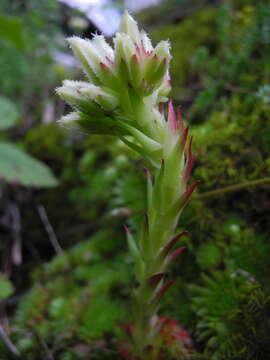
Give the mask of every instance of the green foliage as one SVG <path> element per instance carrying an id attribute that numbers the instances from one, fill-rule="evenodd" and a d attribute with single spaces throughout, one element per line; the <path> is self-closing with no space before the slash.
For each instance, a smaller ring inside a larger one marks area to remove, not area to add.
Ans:
<path id="1" fill-rule="evenodd" d="M 228 5 L 221 6 L 217 14 L 217 23 L 218 47 L 212 51 L 204 45 L 199 48 L 193 59 L 194 70 L 200 71 L 200 75 L 203 86 L 206 92 L 211 88 L 216 88 L 216 96 L 230 95 L 223 92 L 225 90 L 241 94 L 241 103 L 243 100 L 247 103 L 255 99 L 255 93 L 258 87 L 258 84 L 263 85 L 269 70 L 269 53 L 266 48 L 269 37 L 268 25 L 270 17 L 269 6 L 259 3 L 256 5 L 250 6 L 243 4 L 239 12 L 235 12 L 233 8 Z M 211 94 L 205 96 L 205 102 L 201 101 L 202 96 L 200 91 L 191 111 L 193 112 L 200 111 L 209 107 Z M 216 102 L 216 106 L 220 106 L 220 102 Z M 199 102 L 200 108 L 196 109 Z M 217 78 L 217 70 L 219 74 Z"/>
<path id="2" fill-rule="evenodd" d="M 265 235 L 255 234 L 251 229 L 247 228 L 242 228 L 241 233 L 237 236 L 231 239 L 230 245 L 225 250 L 226 255 L 224 260 L 228 269 L 235 271 L 239 269 L 243 270 L 251 274 L 256 278 L 261 280 L 265 284 L 267 284 L 267 279 L 266 272 L 269 267 L 269 263 L 267 255 L 270 250 L 270 247 L 266 239 Z"/>
<path id="3" fill-rule="evenodd" d="M 20 50 L 24 47 L 24 41 L 25 43 L 23 24 L 21 19 L 17 17 L 8 17 L 0 15 L 0 38 L 4 39 L 11 43 L 17 48 Z"/>
<path id="4" fill-rule="evenodd" d="M 269 329 L 269 289 L 267 277 L 269 266 L 269 244 L 267 240 L 269 231 L 267 216 L 269 205 L 264 202 L 268 195 L 268 186 L 247 188 L 237 192 L 220 193 L 214 197 L 194 199 L 182 218 L 181 229 L 193 229 L 186 243 L 189 251 L 183 255 L 174 269 L 175 275 L 181 274 L 182 282 L 176 282 L 175 289 L 168 297 L 167 301 L 171 310 L 169 315 L 178 314 L 179 320 L 191 328 L 197 327 L 196 337 L 205 359 L 266 359 L 269 355 L 268 339 Z M 179 71 L 184 80 L 177 92 L 176 98 L 181 100 L 183 106 L 189 105 L 190 110 L 183 114 L 193 123 L 192 127 L 198 161 L 193 177 L 202 181 L 198 188 L 200 193 L 269 176 L 269 146 L 270 142 L 269 111 L 269 50 L 266 45 L 269 37 L 268 25 L 269 21 L 269 5 L 262 3 L 231 1 L 230 5 L 223 5 L 211 10 L 213 17 L 206 26 L 209 32 L 205 39 L 198 43 L 192 52 L 178 50 L 173 63 L 182 64 L 182 57 L 189 64 L 188 71 L 173 70 L 173 81 Z M 201 29 L 200 11 L 186 19 L 195 25 L 191 36 L 177 37 L 178 46 L 195 41 Z M 188 304 L 190 297 L 194 297 L 193 306 L 193 314 Z M 185 26 L 186 20 L 174 26 L 175 30 Z M 196 294 L 190 290 L 190 283 L 195 284 Z M 202 274 L 204 279 L 203 284 L 198 281 Z M 184 84 L 186 93 L 181 90 Z"/>
<path id="5" fill-rule="evenodd" d="M 74 169 L 77 177 L 81 178 L 81 186 L 72 189 L 70 193 L 70 198 L 72 202 L 83 210 L 85 217 L 95 218 L 100 209 L 106 204 L 111 216 L 120 217 L 126 217 L 131 214 L 139 212 L 144 209 L 145 203 L 145 196 L 144 189 L 145 185 L 143 173 L 141 170 L 141 164 L 139 164 L 140 168 L 139 173 L 136 164 L 129 162 L 128 157 L 134 157 L 134 155 L 130 154 L 124 146 L 113 139 L 107 139 L 107 143 L 104 147 L 103 139 L 97 137 L 93 137 L 85 143 L 86 150 Z M 130 221 L 135 222 L 140 218 L 140 212 Z M 95 203 L 96 207 L 89 207 L 89 203 Z"/>
<path id="6" fill-rule="evenodd" d="M 51 214 L 56 233 L 64 234 L 62 238 L 63 246 L 76 243 L 89 234 L 89 229 L 95 231 L 101 227 L 109 227 L 128 222 L 132 227 L 142 214 L 141 210 L 144 208 L 144 192 L 145 180 L 141 164 L 133 163 L 130 158 L 136 159 L 136 155 L 128 152 L 125 146 L 117 142 L 112 138 L 107 138 L 106 144 L 101 137 L 92 136 L 88 138 L 79 136 L 79 140 L 70 136 L 55 124 L 37 126 L 28 132 L 24 142 L 26 150 L 34 156 L 51 165 L 61 184 L 54 190 L 50 190 L 50 194 L 41 195 L 38 200 L 45 204 L 47 212 Z M 33 229 L 33 213 L 28 212 L 27 216 L 29 223 Z M 34 224 L 39 232 L 40 223 Z M 48 238 L 44 237 L 45 246 Z M 63 201 L 66 205 L 63 208 Z M 138 191 L 134 186 L 138 186 Z"/>
<path id="7" fill-rule="evenodd" d="M 20 51 L 11 43 L 7 42 L 0 38 L 1 52 L 0 60 L 0 64 L 2 71 L 2 75 L 0 79 L 0 83 L 1 89 L 2 94 L 15 100 L 18 102 L 19 98 L 17 96 L 27 90 L 28 92 L 28 86 L 25 90 L 25 86 L 31 67 L 27 60 L 26 56 Z"/>
<path id="8" fill-rule="evenodd" d="M 200 320 L 197 324 L 198 333 L 201 339 L 207 339 L 207 345 L 204 352 L 205 358 L 213 360 L 224 359 L 228 360 L 260 359 L 265 359 L 269 351 L 269 340 L 265 334 L 269 333 L 270 325 L 269 319 L 265 319 L 266 314 L 269 310 L 270 302 L 270 298 L 265 294 L 260 285 L 249 277 L 247 273 L 230 273 L 214 272 L 213 277 L 203 276 L 204 283 L 203 286 L 193 286 L 196 295 L 193 299 L 193 306 Z"/>
<path id="9" fill-rule="evenodd" d="M 103 334 L 111 329 L 118 330 L 115 328 L 115 324 L 122 319 L 125 315 L 127 309 L 123 309 L 123 303 L 116 301 L 108 301 L 107 297 L 99 297 L 90 303 L 92 304 L 85 313 L 84 316 L 84 320 L 82 324 L 82 328 L 79 332 L 79 336 L 83 339 L 87 340 L 100 337 Z"/>
<path id="10" fill-rule="evenodd" d="M 0 168 L 1 166 L 0 174 L 2 178 L 11 183 L 21 184 L 27 186 L 50 187 L 57 185 L 57 180 L 46 165 L 35 159 L 21 150 L 17 147 L 10 143 L 1 141 L 0 144 Z"/>
<path id="11" fill-rule="evenodd" d="M 4 12 L 0 17 L 0 40 L 1 52 L 0 63 L 2 74 L 0 81 L 0 86 L 3 94 L 8 97 L 1 96 L 0 101 L 0 130 L 4 130 L 16 125 L 19 115 L 23 113 L 23 108 L 28 100 L 22 105 L 20 101 L 27 98 L 31 93 L 28 86 L 33 82 L 24 82 L 28 79 L 30 81 L 31 73 L 34 69 L 27 56 L 27 52 L 31 47 L 31 42 L 35 37 L 29 37 L 27 20 L 25 16 L 7 16 Z M 11 143 L 7 142 L 1 142 L 0 146 L 1 178 L 11 183 L 21 184 L 25 186 L 51 187 L 57 185 L 57 180 L 47 166 L 29 155 Z M 4 8 L 9 6 L 6 2 L 0 5 Z M 22 114 L 19 118 L 23 119 Z M 28 38 L 26 47 L 26 38 Z M 4 9 L 9 13 L 8 9 Z M 13 99 L 13 102 L 8 99 Z"/>
<path id="12" fill-rule="evenodd" d="M 9 296 L 13 294 L 14 290 L 11 282 L 4 277 L 4 276 L 0 274 L 0 302 L 8 298 Z"/>
<path id="13" fill-rule="evenodd" d="M 4 130 L 9 128 L 15 125 L 19 115 L 15 105 L 10 101 L 6 98 L 2 97 L 0 97 L 0 130 Z"/>
<path id="14" fill-rule="evenodd" d="M 197 251 L 197 261 L 200 267 L 203 268 L 212 268 L 216 267 L 220 264 L 221 260 L 221 253 L 217 246 L 215 244 L 208 242 L 210 243 L 205 243 L 201 245 Z"/>
<path id="15" fill-rule="evenodd" d="M 119 333 L 118 321 L 125 319 L 127 315 L 127 304 L 125 299 L 127 294 L 126 286 L 130 281 L 131 271 L 128 257 L 121 251 L 121 246 L 124 241 L 123 235 L 119 232 L 109 230 L 99 232 L 89 240 L 81 243 L 63 254 L 53 259 L 51 263 L 46 264 L 34 274 L 35 284 L 32 290 L 27 294 L 16 312 L 14 323 L 27 335 L 17 338 L 17 344 L 21 351 L 32 359 L 37 359 L 34 354 L 39 345 L 34 335 L 38 334 L 55 347 L 60 359 L 67 349 L 67 341 L 71 350 L 78 343 L 87 344 L 98 338 Z M 30 339 L 26 331 L 32 333 Z M 104 346 L 106 351 L 106 342 Z"/>
<path id="16" fill-rule="evenodd" d="M 54 50 L 59 49 L 58 41 L 61 37 L 59 31 L 59 26 L 56 22 L 59 20 L 58 3 L 56 0 L 36 2 L 37 1 L 27 1 L 27 4 L 23 3 L 3 0 L 0 6 L 0 42 L 1 50 L 0 63 L 2 76 L 0 80 L 1 94 L 6 96 L 12 99 L 24 109 L 31 103 L 31 97 L 35 99 L 36 105 L 38 105 L 36 100 L 50 87 L 50 83 L 57 81 L 57 75 L 54 69 L 55 64 L 52 58 Z M 40 73 L 46 73 L 46 77 L 41 77 Z M 59 37 L 55 36 L 58 30 Z"/>
<path id="17" fill-rule="evenodd" d="M 192 334 L 194 346 L 205 360 L 261 360 L 269 358 L 269 231 L 269 186 L 265 185 L 224 193 L 208 198 L 200 198 L 200 193 L 269 176 L 270 164 L 270 106 L 269 5 L 263 2 L 233 0 L 226 5 L 200 9 L 177 23 L 156 28 L 153 33 L 157 40 L 168 37 L 172 42 L 173 66 L 171 74 L 176 101 L 181 103 L 185 121 L 190 122 L 197 158 L 193 178 L 201 180 L 199 190 L 183 215 L 178 231 L 189 230 L 189 236 L 181 240 L 188 248 L 174 263 L 170 274 L 178 279 L 165 297 L 161 313 L 178 321 Z M 94 237 L 75 246 L 36 270 L 33 276 L 32 287 L 18 305 L 11 327 L 23 332 L 10 335 L 26 359 L 32 360 L 45 358 L 38 336 L 45 340 L 56 360 L 120 359 L 115 350 L 114 340 L 119 336 L 118 320 L 128 318 L 127 307 L 132 261 L 126 254 L 127 247 L 122 230 L 111 230 L 127 222 L 135 231 L 145 205 L 144 192 L 145 178 L 136 157 L 114 140 L 79 135 L 74 139 L 54 124 L 37 126 L 42 116 L 48 96 L 61 74 L 56 72 L 51 56 L 56 40 L 63 36 L 54 29 L 58 12 L 47 2 L 28 1 L 30 10 L 21 15 L 24 29 L 28 32 L 28 44 L 23 52 L 6 39 L 0 38 L 1 51 L 0 64 L 3 75 L 0 79 L 1 94 L 14 103 L 8 111 L 16 121 L 14 107 L 20 115 L 20 128 L 10 129 L 16 135 L 24 131 L 24 122 L 33 121 L 33 126 L 19 142 L 26 151 L 49 165 L 60 180 L 60 186 L 38 195 L 37 199 L 43 203 L 64 247 L 68 244 L 76 244 L 93 232 Z M 33 225 L 35 217 L 25 206 L 24 232 L 38 249 L 42 240 L 49 244 L 46 236 L 42 237 L 40 223 Z M 9 359 L 9 354 L 3 351 L 2 359 Z M 33 65 L 33 53 L 39 55 Z M 41 253 L 51 245 L 42 247 Z M 29 265 L 27 256 L 24 261 Z"/>
<path id="18" fill-rule="evenodd" d="M 145 208 L 146 201 L 145 196 L 145 189 L 146 185 L 145 180 L 146 180 L 141 170 L 136 171 L 136 167 L 133 171 L 123 171 L 122 176 L 118 178 L 114 188 L 111 203 L 114 208 L 122 210 L 126 209 L 131 211 L 131 216 L 129 217 L 129 221 L 131 225 L 134 229 L 138 229 L 138 225 L 143 217 L 143 212 Z M 133 190 L 136 189 L 136 191 Z"/>
<path id="19" fill-rule="evenodd" d="M 197 49 L 201 44 L 208 43 L 212 44 L 215 40 L 215 34 L 213 34 L 212 26 L 213 26 L 216 13 L 216 10 L 212 8 L 203 8 L 192 16 L 185 19 L 180 23 L 176 25 L 165 25 L 156 30 L 153 30 L 151 34 L 155 40 L 159 41 L 166 38 L 170 39 L 173 51 L 173 55 L 171 70 L 171 76 L 173 83 L 173 97 L 177 99 L 185 99 L 187 95 L 185 93 L 190 90 L 184 86 L 194 75 L 191 71 L 192 58 Z M 200 29 L 200 31 L 196 31 L 193 24 L 197 24 L 195 26 Z"/>
<path id="20" fill-rule="evenodd" d="M 69 177 L 72 170 L 72 166 L 75 160 L 74 158 L 77 148 L 75 144 L 72 150 L 69 142 L 72 142 L 72 139 L 68 140 L 65 133 L 56 123 L 52 123 L 47 125 L 41 124 L 29 130 L 26 135 L 23 142 L 25 148 L 32 156 L 36 157 L 45 162 L 51 164 L 52 168 L 59 176 L 63 175 L 63 177 Z"/>

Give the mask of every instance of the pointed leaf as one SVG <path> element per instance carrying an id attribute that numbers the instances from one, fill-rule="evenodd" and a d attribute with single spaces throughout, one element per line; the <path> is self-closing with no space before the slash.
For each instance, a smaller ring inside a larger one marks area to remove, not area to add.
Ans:
<path id="1" fill-rule="evenodd" d="M 149 210 L 151 208 L 152 200 L 153 186 L 151 174 L 148 168 L 145 167 L 144 169 L 147 179 L 147 204 Z"/>
<path id="2" fill-rule="evenodd" d="M 192 149 L 192 142 L 193 138 L 191 135 L 188 148 L 188 152 L 186 165 L 183 178 L 184 182 L 187 183 L 191 173 L 194 163 L 196 158 L 195 157 L 192 153 L 191 147 Z"/>
<path id="3" fill-rule="evenodd" d="M 167 255 L 172 248 L 178 240 L 184 236 L 185 236 L 189 233 L 186 231 L 183 232 L 178 234 L 171 239 L 168 244 L 164 247 L 163 251 L 162 251 L 164 255 Z"/>
<path id="4" fill-rule="evenodd" d="M 147 280 L 147 283 L 150 287 L 154 289 L 159 283 L 163 278 L 165 275 L 165 273 L 157 273 L 153 275 Z"/>
<path id="5" fill-rule="evenodd" d="M 190 186 L 182 196 L 180 202 L 181 204 L 180 207 L 179 211 L 181 214 L 188 203 L 192 195 L 192 194 L 199 182 L 200 181 L 196 181 Z"/>
<path id="6" fill-rule="evenodd" d="M 172 255 L 171 253 L 168 257 L 167 255 L 166 262 L 167 263 L 168 263 L 174 260 L 175 260 L 176 257 L 183 252 L 184 249 L 185 251 L 186 247 L 187 246 L 183 246 L 179 248 L 172 252 Z"/>
<path id="7" fill-rule="evenodd" d="M 177 124 L 176 115 L 173 106 L 172 101 L 170 101 L 168 107 L 168 121 L 171 131 L 173 135 L 176 135 L 178 127 L 178 122 Z"/>
<path id="8" fill-rule="evenodd" d="M 136 259 L 141 256 L 140 251 L 132 235 L 127 226 L 124 226 L 125 232 L 126 230 L 128 245 L 129 249 L 133 257 Z"/>
<path id="9" fill-rule="evenodd" d="M 186 231 L 179 234 L 178 234 L 171 239 L 160 252 L 158 256 L 158 260 L 157 260 L 159 264 L 165 264 L 165 259 L 167 255 L 168 255 L 170 251 L 179 239 L 186 235 L 187 235 L 188 232 Z"/>
<path id="10" fill-rule="evenodd" d="M 121 327 L 125 334 L 129 339 L 130 341 L 132 338 L 132 331 L 134 326 L 133 325 L 129 323 L 119 322 L 119 326 Z"/>
<path id="11" fill-rule="evenodd" d="M 164 176 L 164 172 L 165 166 L 164 161 L 162 158 L 161 166 L 157 175 L 155 179 L 155 181 L 153 189 L 153 195 L 152 197 L 153 203 L 152 207 L 158 209 L 163 209 L 164 199 L 164 189 L 163 184 Z"/>
<path id="12" fill-rule="evenodd" d="M 142 255 L 145 261 L 149 261 L 152 257 L 152 247 L 151 240 L 149 236 L 149 226 L 148 217 L 146 213 L 144 216 L 144 222 L 140 232 L 140 248 L 143 255 Z"/>
<path id="13" fill-rule="evenodd" d="M 159 303 L 161 299 L 169 288 L 176 280 L 176 278 L 175 278 L 173 279 L 172 279 L 165 283 L 161 288 L 156 295 L 154 299 L 154 301 L 157 305 Z"/>

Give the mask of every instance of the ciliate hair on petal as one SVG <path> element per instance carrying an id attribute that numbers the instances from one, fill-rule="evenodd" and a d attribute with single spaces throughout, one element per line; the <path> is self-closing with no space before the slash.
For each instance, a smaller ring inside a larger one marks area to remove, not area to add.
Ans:
<path id="1" fill-rule="evenodd" d="M 59 123 L 64 125 L 65 124 L 66 124 L 79 120 L 79 113 L 77 112 L 72 112 L 68 114 L 61 117 L 61 119 L 57 121 Z"/>
<path id="2" fill-rule="evenodd" d="M 89 83 L 84 81 L 74 80 L 64 80 L 63 82 L 63 86 L 72 87 L 82 87 L 89 86 Z"/>

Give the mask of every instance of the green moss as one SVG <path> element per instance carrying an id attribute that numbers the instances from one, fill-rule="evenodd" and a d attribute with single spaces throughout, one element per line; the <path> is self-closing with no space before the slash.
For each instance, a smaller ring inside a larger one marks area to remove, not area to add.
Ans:
<path id="1" fill-rule="evenodd" d="M 198 11 L 191 17 L 185 19 L 176 25 L 165 25 L 151 32 L 151 36 L 157 41 L 166 39 L 170 39 L 174 55 L 171 66 L 171 76 L 173 83 L 173 97 L 183 97 L 187 96 L 184 92 L 190 91 L 186 87 L 185 91 L 182 87 L 192 77 L 196 76 L 192 70 L 192 59 L 198 47 L 206 44 L 210 45 L 216 40 L 213 31 L 214 22 L 217 10 L 213 8 L 205 8 Z M 198 31 L 195 29 L 201 29 Z"/>
<path id="2" fill-rule="evenodd" d="M 199 319 L 197 326 L 200 338 L 207 339 L 206 346 L 204 352 L 206 358 L 213 360 L 224 359 L 240 360 L 257 358 L 262 360 L 269 350 L 269 344 L 263 334 L 269 331 L 270 322 L 267 320 L 263 323 L 261 321 L 269 309 L 269 297 L 265 295 L 260 286 L 244 275 L 234 273 L 232 274 L 215 272 L 212 277 L 204 276 L 204 282 L 203 286 L 193 288 L 196 294 L 193 300 L 193 305 Z"/>
<path id="3" fill-rule="evenodd" d="M 127 313 L 127 304 L 124 300 L 127 294 L 125 288 L 130 281 L 130 267 L 121 249 L 122 236 L 112 231 L 100 232 L 89 241 L 83 242 L 64 254 L 57 257 L 50 263 L 46 264 L 34 274 L 35 284 L 33 288 L 25 297 L 15 314 L 14 325 L 26 333 L 32 333 L 32 338 L 21 336 L 17 339 L 18 345 L 25 355 L 35 353 L 39 346 L 35 333 L 39 334 L 45 341 L 63 349 L 67 346 L 67 343 L 75 341 L 88 342 L 108 334 L 114 335 L 119 332 L 117 321 L 124 319 Z M 114 239 L 113 245 L 110 239 Z M 119 237 L 119 242 L 115 241 Z"/>
<path id="4" fill-rule="evenodd" d="M 209 242 L 202 245 L 198 248 L 196 256 L 197 256 L 197 261 L 199 265 L 202 269 L 209 268 L 214 268 L 218 266 L 220 264 L 222 255 L 219 248 L 214 244 Z"/>
<path id="5" fill-rule="evenodd" d="M 79 337 L 86 341 L 97 338 L 103 335 L 104 333 L 113 332 L 119 333 L 120 331 L 118 323 L 121 320 L 126 316 L 126 310 L 122 303 L 112 299 L 111 298 L 108 302 L 108 298 L 99 296 L 98 298 L 91 300 L 87 310 L 83 316 L 83 320 L 81 326 L 79 330 Z"/>
<path id="6" fill-rule="evenodd" d="M 48 125 L 39 125 L 28 131 L 24 140 L 24 143 L 27 149 L 32 155 L 36 156 L 41 159 L 47 161 L 52 161 L 53 158 L 55 164 L 60 163 L 67 160 L 68 155 L 71 154 L 71 151 L 67 145 L 66 141 L 66 137 L 64 132 L 56 123 L 52 123 Z"/>

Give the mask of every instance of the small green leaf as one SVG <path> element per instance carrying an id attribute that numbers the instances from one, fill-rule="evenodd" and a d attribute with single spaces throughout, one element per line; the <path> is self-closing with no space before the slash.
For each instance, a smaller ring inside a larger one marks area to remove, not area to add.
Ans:
<path id="1" fill-rule="evenodd" d="M 127 227 L 125 227 L 126 232 L 127 236 L 128 245 L 130 252 L 135 259 L 137 259 L 141 257 L 140 251 L 135 241 L 135 240 Z"/>
<path id="2" fill-rule="evenodd" d="M 19 114 L 16 107 L 13 102 L 12 103 L 9 99 L 0 96 L 0 130 L 4 130 L 9 128 L 15 125 L 17 120 L 19 116 Z"/>
<path id="3" fill-rule="evenodd" d="M 13 294 L 14 290 L 11 282 L 4 277 L 4 276 L 0 274 L 0 301 L 2 301 L 6 299 L 11 295 Z"/>
<path id="4" fill-rule="evenodd" d="M 135 265 L 136 269 L 137 280 L 140 281 L 143 275 L 144 269 L 144 264 L 143 260 L 142 255 L 138 247 L 136 242 L 131 233 L 127 227 L 124 227 L 126 232 L 129 250 L 135 261 Z"/>
<path id="5" fill-rule="evenodd" d="M 8 182 L 13 183 L 18 183 L 25 186 L 52 187 L 57 185 L 57 181 L 49 168 L 44 164 L 26 153 L 11 143 L 0 141 L 0 177 L 1 177 Z"/>

